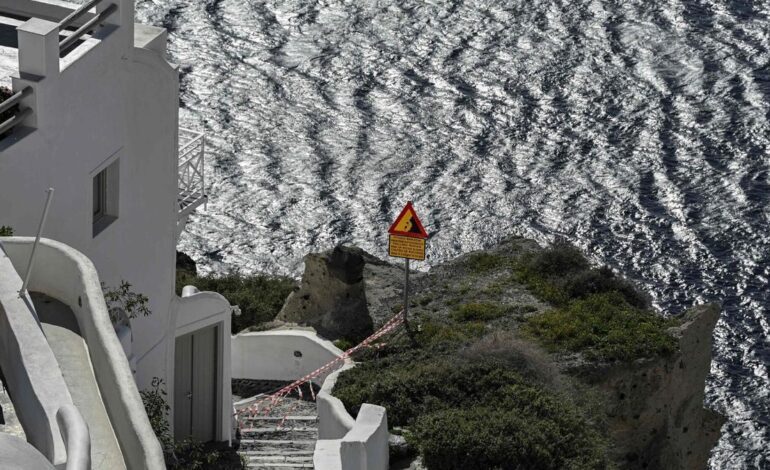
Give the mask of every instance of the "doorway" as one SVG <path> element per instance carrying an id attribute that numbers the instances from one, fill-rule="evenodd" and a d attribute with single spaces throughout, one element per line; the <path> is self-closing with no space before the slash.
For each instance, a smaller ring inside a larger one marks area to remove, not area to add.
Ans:
<path id="1" fill-rule="evenodd" d="M 201 442 L 216 440 L 218 373 L 217 369 L 218 361 L 218 326 L 212 326 L 176 338 L 174 380 L 174 439 L 181 440 L 190 437 Z"/>

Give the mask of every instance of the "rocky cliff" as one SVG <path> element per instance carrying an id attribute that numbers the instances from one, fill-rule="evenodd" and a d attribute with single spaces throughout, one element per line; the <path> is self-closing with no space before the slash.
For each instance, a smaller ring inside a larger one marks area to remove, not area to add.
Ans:
<path id="1" fill-rule="evenodd" d="M 594 419 L 604 428 L 611 444 L 609 454 L 621 469 L 706 469 L 710 451 L 717 441 L 723 418 L 703 407 L 705 381 L 710 369 L 712 333 L 720 311 L 717 305 L 695 307 L 683 317 L 679 325 L 668 330 L 678 343 L 676 352 L 668 356 L 621 362 L 588 361 L 576 354 L 551 354 L 552 367 L 564 378 L 555 382 L 578 382 L 598 398 Z M 308 255 L 305 260 L 306 268 L 299 289 L 289 296 L 278 319 L 312 326 L 321 334 L 331 339 L 363 337 L 400 307 L 402 294 L 403 268 L 380 260 L 357 248 L 341 246 L 328 252 Z M 488 302 L 492 295 L 506 312 L 517 312 L 497 321 L 495 328 L 515 330 L 526 317 L 552 308 L 501 271 L 478 265 L 479 261 L 491 263 L 501 259 L 507 260 L 541 249 L 532 241 L 511 238 L 472 261 L 466 256 L 434 268 L 428 273 L 414 273 L 414 296 L 409 304 L 417 325 L 422 319 L 448 316 L 454 305 L 463 302 Z"/>
<path id="2" fill-rule="evenodd" d="M 682 325 L 671 329 L 671 333 L 678 339 L 678 350 L 673 356 L 620 364 L 584 365 L 567 371 L 599 389 L 605 398 L 606 423 L 615 446 L 610 453 L 623 469 L 706 469 L 710 452 L 719 437 L 724 418 L 703 406 L 706 378 L 710 370 L 713 330 L 721 311 L 717 305 L 698 306 L 688 312 Z"/>

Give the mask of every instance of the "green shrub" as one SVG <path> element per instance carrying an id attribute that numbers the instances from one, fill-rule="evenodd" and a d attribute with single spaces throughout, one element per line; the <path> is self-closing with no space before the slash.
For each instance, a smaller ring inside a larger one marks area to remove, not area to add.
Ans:
<path id="1" fill-rule="evenodd" d="M 117 323 L 121 318 L 120 314 L 121 310 L 126 315 L 128 319 L 134 319 L 140 315 L 145 316 L 149 316 L 151 312 L 148 306 L 149 298 L 143 294 L 136 293 L 131 290 L 132 285 L 123 279 L 119 287 L 108 287 L 102 281 L 101 286 L 110 317 L 113 324 Z"/>
<path id="2" fill-rule="evenodd" d="M 501 255 L 484 252 L 478 252 L 469 255 L 465 263 L 471 272 L 477 274 L 481 274 L 510 266 L 511 262 L 509 258 Z"/>
<path id="3" fill-rule="evenodd" d="M 602 468 L 605 461 L 604 443 L 577 407 L 568 397 L 554 394 L 494 361 L 473 361 L 404 357 L 364 363 L 342 374 L 335 388 L 335 395 L 340 398 L 352 414 L 356 415 L 362 403 L 375 403 L 387 408 L 389 425 L 394 426 L 408 426 L 410 431 L 405 434 L 410 443 L 419 448 L 428 469 L 503 468 Z"/>
<path id="4" fill-rule="evenodd" d="M 412 424 L 419 415 L 443 409 L 462 406 L 475 403 L 485 398 L 490 392 L 511 384 L 520 383 L 523 379 L 515 371 L 499 367 L 491 363 L 474 363 L 466 361 L 440 359 L 406 360 L 402 362 L 396 358 L 366 362 L 340 375 L 339 379 L 335 387 L 335 395 L 343 401 L 350 412 L 355 416 L 363 403 L 373 403 L 386 407 L 388 411 L 388 421 L 391 426 L 403 426 Z"/>
<path id="5" fill-rule="evenodd" d="M 152 428 L 161 445 L 165 455 L 173 453 L 173 440 L 171 436 L 168 421 L 168 413 L 170 409 L 166 399 L 167 393 L 163 385 L 163 380 L 155 376 L 151 382 L 151 388 L 139 391 Z"/>
<path id="6" fill-rule="evenodd" d="M 240 470 L 248 468 L 245 461 L 235 450 L 228 446 L 226 442 L 212 442 L 202 443 L 191 439 L 187 439 L 175 444 L 173 460 L 167 463 L 167 467 L 171 470 Z"/>
<path id="7" fill-rule="evenodd" d="M 638 291 L 632 283 L 616 276 L 608 267 L 592 268 L 577 248 L 562 242 L 558 242 L 549 248 L 523 256 L 515 267 L 514 279 L 524 284 L 539 298 L 557 306 L 563 306 L 576 299 L 580 299 L 595 294 L 614 292 L 620 293 L 630 305 L 640 308 L 650 308 L 649 297 Z"/>
<path id="8" fill-rule="evenodd" d="M 491 321 L 505 315 L 506 310 L 502 305 L 491 303 L 468 303 L 457 306 L 450 314 L 450 318 L 458 322 L 477 321 Z"/>
<path id="9" fill-rule="evenodd" d="M 7 237 L 13 236 L 13 230 L 11 227 L 2 225 L 4 226 L 0 226 L 0 236 L 9 236 Z"/>
<path id="10" fill-rule="evenodd" d="M 356 345 L 355 344 L 355 343 L 347 339 L 338 339 L 333 342 L 333 343 L 337 348 L 343 351 L 346 351 Z"/>
<path id="11" fill-rule="evenodd" d="M 487 469 L 597 469 L 606 468 L 605 444 L 599 436 L 572 407 L 559 398 L 539 390 L 522 386 L 512 386 L 501 390 L 497 402 L 488 401 L 483 404 L 457 409 L 447 409 L 423 415 L 416 420 L 412 437 L 418 444 L 424 462 L 428 469 L 461 470 L 472 468 Z"/>
<path id="12" fill-rule="evenodd" d="M 281 309 L 286 298 L 296 285 L 295 281 L 289 278 L 281 277 L 257 275 L 244 276 L 236 274 L 230 274 L 219 277 L 211 276 L 197 276 L 187 271 L 178 270 L 176 284 L 177 294 L 181 295 L 182 288 L 186 285 L 193 285 L 202 290 L 212 291 L 220 293 L 233 305 L 238 305 L 242 311 L 240 316 L 232 315 L 232 333 L 235 334 L 245 329 L 274 319 Z"/>
<path id="13" fill-rule="evenodd" d="M 589 295 L 585 298 L 573 301 L 566 306 L 529 317 L 523 327 L 523 331 L 538 338 L 551 351 L 562 351 L 583 352 L 587 358 L 611 361 L 625 360 L 671 354 L 676 348 L 676 341 L 666 330 L 672 323 L 650 311 L 643 310 L 630 305 L 622 294 L 615 292 Z"/>
<path id="14" fill-rule="evenodd" d="M 434 348 L 458 347 L 480 337 L 484 334 L 486 328 L 484 323 L 473 321 L 461 324 L 447 324 L 429 320 L 421 322 L 416 338 L 419 345 L 425 348 Z"/>

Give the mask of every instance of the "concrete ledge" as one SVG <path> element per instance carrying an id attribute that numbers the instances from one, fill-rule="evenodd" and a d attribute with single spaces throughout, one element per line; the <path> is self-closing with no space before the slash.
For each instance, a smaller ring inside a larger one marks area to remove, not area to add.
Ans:
<path id="1" fill-rule="evenodd" d="M 80 330 L 88 346 L 90 356 L 103 400 L 118 439 L 128 469 L 164 469 L 165 465 L 161 447 L 153 432 L 124 352 L 110 321 L 98 276 L 90 260 L 78 251 L 64 244 L 48 239 L 42 239 L 38 251 L 35 268 L 28 289 L 46 294 L 68 305 L 76 316 Z M 34 239 L 26 237 L 9 237 L 3 239 L 5 250 L 18 271 L 24 272 Z"/>
<path id="2" fill-rule="evenodd" d="M 41 329 L 29 296 L 23 299 L 18 294 L 22 281 L 5 250 L 0 249 L 0 363 L 20 422 L 25 431 L 28 441 L 54 465 L 64 465 L 67 459 L 66 450 L 56 417 L 57 411 L 64 406 L 72 406 L 73 402 L 55 357 Z M 5 459 L 0 467 L 5 468 Z"/>
<path id="3" fill-rule="evenodd" d="M 342 470 L 356 470 L 360 469 L 373 470 L 387 470 L 389 466 L 389 437 L 386 411 L 384 407 L 368 404 L 363 404 L 359 412 L 354 426 L 341 441 L 340 451 L 342 466 Z"/>
<path id="4" fill-rule="evenodd" d="M 49 461 L 32 446 L 23 440 L 11 435 L 0 433 L 0 466 L 5 470 L 26 470 L 30 469 L 41 470 L 54 470 L 55 468 Z"/>
<path id="5" fill-rule="evenodd" d="M 313 457 L 314 469 L 331 470 L 342 470 L 342 464 L 340 458 L 340 450 L 341 442 L 338 438 L 331 440 L 319 440 L 317 441 Z"/>

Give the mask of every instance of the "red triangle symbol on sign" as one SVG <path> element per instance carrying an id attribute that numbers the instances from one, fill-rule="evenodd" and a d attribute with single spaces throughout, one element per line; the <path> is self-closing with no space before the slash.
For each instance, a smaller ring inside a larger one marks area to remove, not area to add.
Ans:
<path id="1" fill-rule="evenodd" d="M 408 202 L 397 218 L 389 228 L 388 233 L 394 235 L 398 235 L 416 238 L 428 239 L 428 235 L 416 213 L 411 202 Z"/>

